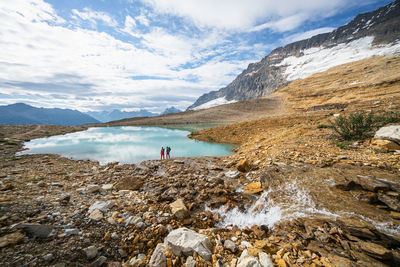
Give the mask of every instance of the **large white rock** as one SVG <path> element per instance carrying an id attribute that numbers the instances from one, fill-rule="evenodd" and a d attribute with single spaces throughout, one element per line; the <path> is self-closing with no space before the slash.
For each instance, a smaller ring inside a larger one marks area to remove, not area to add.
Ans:
<path id="1" fill-rule="evenodd" d="M 396 142 L 400 144 L 400 125 L 395 125 L 393 126 L 388 126 L 380 128 L 376 133 L 374 137 L 376 139 L 382 139 L 391 140 Z"/>
<path id="2" fill-rule="evenodd" d="M 107 203 L 103 201 L 97 201 L 92 205 L 90 206 L 88 210 L 88 214 L 90 214 L 95 210 L 99 210 L 103 212 L 104 214 L 107 210 Z"/>
<path id="3" fill-rule="evenodd" d="M 149 267 L 165 267 L 167 266 L 166 261 L 166 257 L 165 253 L 167 249 L 167 245 L 165 244 L 160 244 L 162 243 L 158 244 L 152 254 L 151 259 L 150 257 Z"/>
<path id="4" fill-rule="evenodd" d="M 260 252 L 258 256 L 259 256 L 259 261 L 262 267 L 274 267 L 273 263 L 271 259 L 268 254 L 264 252 Z"/>
<path id="5" fill-rule="evenodd" d="M 258 259 L 253 256 L 249 253 L 247 249 L 243 251 L 240 257 L 236 266 L 239 267 L 264 267 L 259 263 Z"/>
<path id="6" fill-rule="evenodd" d="M 180 228 L 170 232 L 168 236 L 165 238 L 164 242 L 170 246 L 171 250 L 175 255 L 179 255 L 183 254 L 186 256 L 192 256 L 194 251 L 205 260 L 210 261 L 212 254 L 210 250 L 212 250 L 212 244 L 208 237 L 186 228 Z"/>
<path id="7" fill-rule="evenodd" d="M 181 220 L 184 219 L 189 216 L 188 210 L 187 209 L 182 199 L 179 199 L 170 204 L 171 211 L 172 213 L 176 218 Z"/>

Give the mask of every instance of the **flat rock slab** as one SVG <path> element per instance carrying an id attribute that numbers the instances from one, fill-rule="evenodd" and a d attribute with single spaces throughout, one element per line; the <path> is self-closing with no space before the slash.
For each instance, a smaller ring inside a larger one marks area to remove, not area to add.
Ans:
<path id="1" fill-rule="evenodd" d="M 396 125 L 392 126 L 388 126 L 380 128 L 376 133 L 374 137 L 376 139 L 381 139 L 390 140 L 400 144 L 400 125 Z"/>
<path id="2" fill-rule="evenodd" d="M 21 229 L 26 232 L 34 236 L 35 237 L 41 238 L 45 238 L 49 237 L 50 234 L 53 229 L 53 226 L 49 225 L 34 224 L 30 224 L 26 223 L 24 224 L 19 224 L 15 225 L 15 227 Z"/>

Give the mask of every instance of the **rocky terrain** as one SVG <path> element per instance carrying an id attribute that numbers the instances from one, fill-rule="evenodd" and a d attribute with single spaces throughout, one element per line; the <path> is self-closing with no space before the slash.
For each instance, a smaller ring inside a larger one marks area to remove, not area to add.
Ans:
<path id="1" fill-rule="evenodd" d="M 251 64 L 227 86 L 217 91 L 212 91 L 201 96 L 188 110 L 194 109 L 206 103 L 216 99 L 221 99 L 225 101 L 253 99 L 270 94 L 280 87 L 286 85 L 291 81 L 309 76 L 311 74 L 326 70 L 330 67 L 376 55 L 391 54 L 395 51 L 400 51 L 397 44 L 400 30 L 400 1 L 398 0 L 374 11 L 356 16 L 353 20 L 331 32 L 317 35 L 305 40 L 298 41 L 275 49 L 259 62 Z M 387 44 L 398 48 L 384 52 Z M 372 35 L 371 44 L 366 40 Z"/>
<path id="2" fill-rule="evenodd" d="M 116 164 L 100 165 L 96 162 L 71 160 L 55 155 L 17 155 L 23 142 L 31 139 L 87 129 L 83 127 L 40 126 L 0 126 L 0 266 L 273 266 L 399 266 L 400 259 L 400 140 L 389 139 L 382 134 L 373 139 L 350 142 L 343 142 L 324 126 L 338 114 L 345 115 L 356 110 L 400 111 L 399 57 L 377 57 L 336 67 L 303 80 L 296 81 L 265 98 L 216 107 L 209 110 L 174 114 L 155 118 L 124 120 L 114 124 L 131 125 L 186 122 L 237 122 L 197 132 L 193 137 L 203 140 L 238 144 L 234 154 L 228 157 L 175 158 L 162 161 L 146 161 L 139 164 Z M 277 110 L 266 107 L 265 103 L 276 103 Z"/>

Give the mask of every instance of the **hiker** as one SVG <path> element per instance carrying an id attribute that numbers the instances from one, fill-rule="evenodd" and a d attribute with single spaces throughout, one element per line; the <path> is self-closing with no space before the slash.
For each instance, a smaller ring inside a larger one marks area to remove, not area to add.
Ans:
<path id="1" fill-rule="evenodd" d="M 170 159 L 170 153 L 171 149 L 168 145 L 166 148 L 166 158 L 169 159 Z"/>
<path id="2" fill-rule="evenodd" d="M 162 147 L 161 150 L 161 160 L 164 159 L 165 159 L 164 151 L 165 151 L 164 147 Z"/>

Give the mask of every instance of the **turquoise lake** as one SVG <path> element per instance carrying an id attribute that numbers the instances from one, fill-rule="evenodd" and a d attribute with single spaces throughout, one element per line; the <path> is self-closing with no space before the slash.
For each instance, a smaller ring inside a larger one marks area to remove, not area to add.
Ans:
<path id="1" fill-rule="evenodd" d="M 57 154 L 65 157 L 79 160 L 83 160 L 87 159 L 100 162 L 100 164 L 106 164 L 110 162 L 131 163 L 138 163 L 144 160 L 160 159 L 160 153 L 161 147 L 171 146 L 171 158 L 178 157 L 213 156 L 221 156 L 228 155 L 232 153 L 233 146 L 203 142 L 190 139 L 186 136 L 191 132 L 181 130 L 151 127 L 109 127 L 105 128 L 90 128 L 85 131 L 50 137 L 32 140 L 24 144 L 25 150 L 18 154 Z"/>

